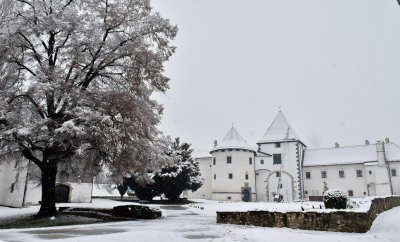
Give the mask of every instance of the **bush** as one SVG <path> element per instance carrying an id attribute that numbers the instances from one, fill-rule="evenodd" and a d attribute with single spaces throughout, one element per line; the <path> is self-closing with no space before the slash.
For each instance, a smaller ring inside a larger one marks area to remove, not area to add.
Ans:
<path id="1" fill-rule="evenodd" d="M 323 196 L 323 201 L 326 209 L 346 209 L 347 201 L 347 197 L 344 191 L 337 189 L 330 189 L 326 191 Z"/>

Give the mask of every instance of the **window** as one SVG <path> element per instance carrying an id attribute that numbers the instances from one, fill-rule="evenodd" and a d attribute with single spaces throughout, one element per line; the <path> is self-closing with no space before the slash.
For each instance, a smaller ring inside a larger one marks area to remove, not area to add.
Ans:
<path id="1" fill-rule="evenodd" d="M 13 193 L 14 191 L 14 189 L 15 183 L 13 183 L 11 184 L 10 193 Z"/>
<path id="2" fill-rule="evenodd" d="M 245 174 L 245 180 L 248 180 L 249 179 L 249 175 L 247 174 Z"/>
<path id="3" fill-rule="evenodd" d="M 310 179 L 311 177 L 311 172 L 306 172 L 306 179 Z"/>
<path id="4" fill-rule="evenodd" d="M 321 177 L 323 178 L 327 178 L 327 172 L 325 171 L 321 171 Z"/>
<path id="5" fill-rule="evenodd" d="M 397 176 L 397 172 L 396 169 L 391 169 L 391 176 L 393 177 Z"/>
<path id="6" fill-rule="evenodd" d="M 233 179 L 233 174 L 231 173 L 229 173 L 229 177 L 228 175 L 229 179 Z"/>
<path id="7" fill-rule="evenodd" d="M 353 196 L 353 190 L 349 190 L 348 192 L 348 196 L 351 197 Z"/>
<path id="8" fill-rule="evenodd" d="M 214 180 L 216 180 L 216 174 L 214 174 Z"/>
<path id="9" fill-rule="evenodd" d="M 371 169 L 369 172 L 370 176 L 372 173 Z"/>
<path id="10" fill-rule="evenodd" d="M 344 171 L 343 170 L 339 170 L 339 178 L 344 178 Z"/>
<path id="11" fill-rule="evenodd" d="M 233 197 L 229 196 L 228 195 L 227 200 L 231 200 L 232 198 Z"/>
<path id="12" fill-rule="evenodd" d="M 228 151 L 232 151 L 232 149 L 228 149 Z"/>
<path id="13" fill-rule="evenodd" d="M 304 193 L 306 194 L 304 195 L 308 195 L 308 191 L 306 189 Z"/>
<path id="14" fill-rule="evenodd" d="M 281 147 L 281 143 L 277 142 L 276 144 L 275 142 L 275 148 L 280 148 Z"/>
<path id="15" fill-rule="evenodd" d="M 213 165 L 216 165 L 216 158 L 214 156 L 213 161 Z"/>
<path id="16" fill-rule="evenodd" d="M 276 172 L 276 177 L 281 177 L 281 173 L 280 172 Z"/>
<path id="17" fill-rule="evenodd" d="M 249 164 L 252 165 L 252 158 L 250 156 L 249 160 Z"/>
<path id="18" fill-rule="evenodd" d="M 273 154 L 273 163 L 274 165 L 278 165 L 282 163 L 281 160 L 281 154 Z"/>
<path id="19" fill-rule="evenodd" d="M 230 163 L 228 164 L 232 163 L 232 157 L 231 156 L 227 156 L 227 163 Z"/>
<path id="20" fill-rule="evenodd" d="M 356 170 L 356 176 L 359 177 L 363 177 L 362 172 L 362 170 Z"/>
<path id="21" fill-rule="evenodd" d="M 283 184 L 280 184 L 280 188 L 283 188 Z"/>
<path id="22" fill-rule="evenodd" d="M 260 160 L 260 164 L 264 164 L 264 160 Z"/>

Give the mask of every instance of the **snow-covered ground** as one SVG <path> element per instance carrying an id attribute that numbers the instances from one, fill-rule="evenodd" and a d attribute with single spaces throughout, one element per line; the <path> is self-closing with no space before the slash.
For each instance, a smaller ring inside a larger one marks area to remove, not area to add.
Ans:
<path id="1" fill-rule="evenodd" d="M 161 242 L 194 241 L 198 242 L 213 241 L 217 242 L 228 241 L 257 241 L 277 242 L 281 241 L 294 242 L 322 241 L 327 242 L 341 241 L 358 242 L 387 242 L 400 241 L 400 206 L 379 215 L 369 232 L 364 234 L 297 230 L 284 228 L 269 228 L 220 224 L 216 224 L 215 211 L 267 209 L 275 207 L 280 211 L 285 206 L 292 210 L 292 204 L 256 203 L 220 203 L 213 201 L 200 200 L 196 205 L 173 206 L 151 205 L 161 208 L 166 216 L 162 219 L 145 221 L 137 221 L 69 226 L 34 229 L 18 229 L 0 230 L 0 241 L 21 242 L 30 241 L 91 242 L 116 241 L 120 242 L 131 241 L 148 241 Z M 0 217 L 8 217 L 13 214 L 18 215 L 34 213 L 39 207 L 33 207 L 18 209 L 0 207 Z M 92 204 L 85 204 L 85 207 L 92 207 L 105 208 L 128 203 L 101 199 L 95 199 Z M 77 204 L 62 204 L 59 206 L 77 206 Z"/>

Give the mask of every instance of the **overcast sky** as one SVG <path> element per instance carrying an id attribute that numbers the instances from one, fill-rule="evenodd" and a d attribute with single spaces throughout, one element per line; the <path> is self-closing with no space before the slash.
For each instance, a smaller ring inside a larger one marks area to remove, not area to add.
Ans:
<path id="1" fill-rule="evenodd" d="M 165 105 L 164 116 L 160 128 L 167 134 L 180 137 L 198 149 L 209 149 L 215 139 L 221 140 L 233 122 L 241 135 L 253 146 L 261 138 L 276 115 L 280 107 L 296 132 L 309 148 L 332 147 L 336 141 L 341 145 L 363 144 L 366 138 L 373 142 L 388 137 L 400 145 L 400 8 L 395 0 L 152 0 L 153 7 L 173 23 L 178 25 L 179 31 L 174 43 L 178 50 L 166 65 L 166 73 L 171 79 L 169 91 L 158 99 Z"/>

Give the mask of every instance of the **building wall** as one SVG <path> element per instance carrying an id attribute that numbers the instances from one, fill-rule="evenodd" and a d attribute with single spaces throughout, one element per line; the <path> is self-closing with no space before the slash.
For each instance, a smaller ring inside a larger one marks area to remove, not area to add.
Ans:
<path id="1" fill-rule="evenodd" d="M 9 154 L 1 157 L 0 164 L 0 205 L 14 207 L 22 207 L 23 201 L 23 197 L 27 172 L 27 162 L 25 159 L 21 158 L 19 154 Z"/>
<path id="2" fill-rule="evenodd" d="M 279 177 L 276 176 L 276 173 L 282 171 L 282 177 L 281 181 L 282 187 L 279 192 L 283 197 L 284 201 L 291 201 L 300 199 L 302 195 L 301 179 L 302 169 L 301 163 L 303 154 L 303 145 L 299 142 L 280 142 L 280 147 L 276 147 L 276 143 L 259 144 L 260 151 L 264 153 L 271 154 L 272 156 L 257 156 L 255 166 L 256 172 L 260 176 L 257 180 L 257 192 L 258 201 L 274 201 L 274 195 L 278 190 L 278 183 Z M 273 154 L 281 154 L 281 164 L 274 164 L 273 160 Z"/>
<path id="3" fill-rule="evenodd" d="M 252 192 L 252 201 L 256 201 L 254 163 L 255 161 L 254 152 L 246 150 L 228 149 L 214 151 L 212 154 L 212 159 L 216 158 L 215 159 L 215 166 L 212 160 L 212 195 L 211 199 L 216 200 L 228 200 L 241 201 L 242 197 L 242 187 L 250 187 Z M 232 163 L 227 163 L 227 158 L 229 155 L 232 159 Z M 232 179 L 229 179 L 229 174 L 232 174 Z M 253 160 L 250 165 L 249 159 Z M 248 178 L 246 181 L 246 175 L 247 174 Z"/>
<path id="4" fill-rule="evenodd" d="M 353 191 L 353 197 L 364 197 L 368 195 L 367 182 L 367 176 L 370 176 L 367 171 L 372 167 L 366 169 L 363 163 L 359 164 L 343 165 L 317 166 L 303 167 L 303 173 L 305 192 L 305 197 L 314 196 L 322 196 L 324 191 L 324 182 L 326 182 L 326 186 L 330 189 L 339 189 L 345 191 L 349 197 L 349 191 Z M 344 171 L 344 178 L 339 178 L 339 171 Z M 362 170 L 362 177 L 357 177 L 357 170 Z M 326 178 L 322 178 L 322 171 L 326 172 L 327 176 Z M 306 173 L 310 171 L 311 177 L 307 179 Z"/>
<path id="5" fill-rule="evenodd" d="M 205 157 L 203 158 L 196 158 L 196 160 L 199 164 L 199 165 L 201 176 L 203 180 L 203 185 L 198 190 L 194 192 L 188 191 L 188 198 L 197 199 L 211 199 L 212 181 L 212 158 L 210 157 Z"/>

